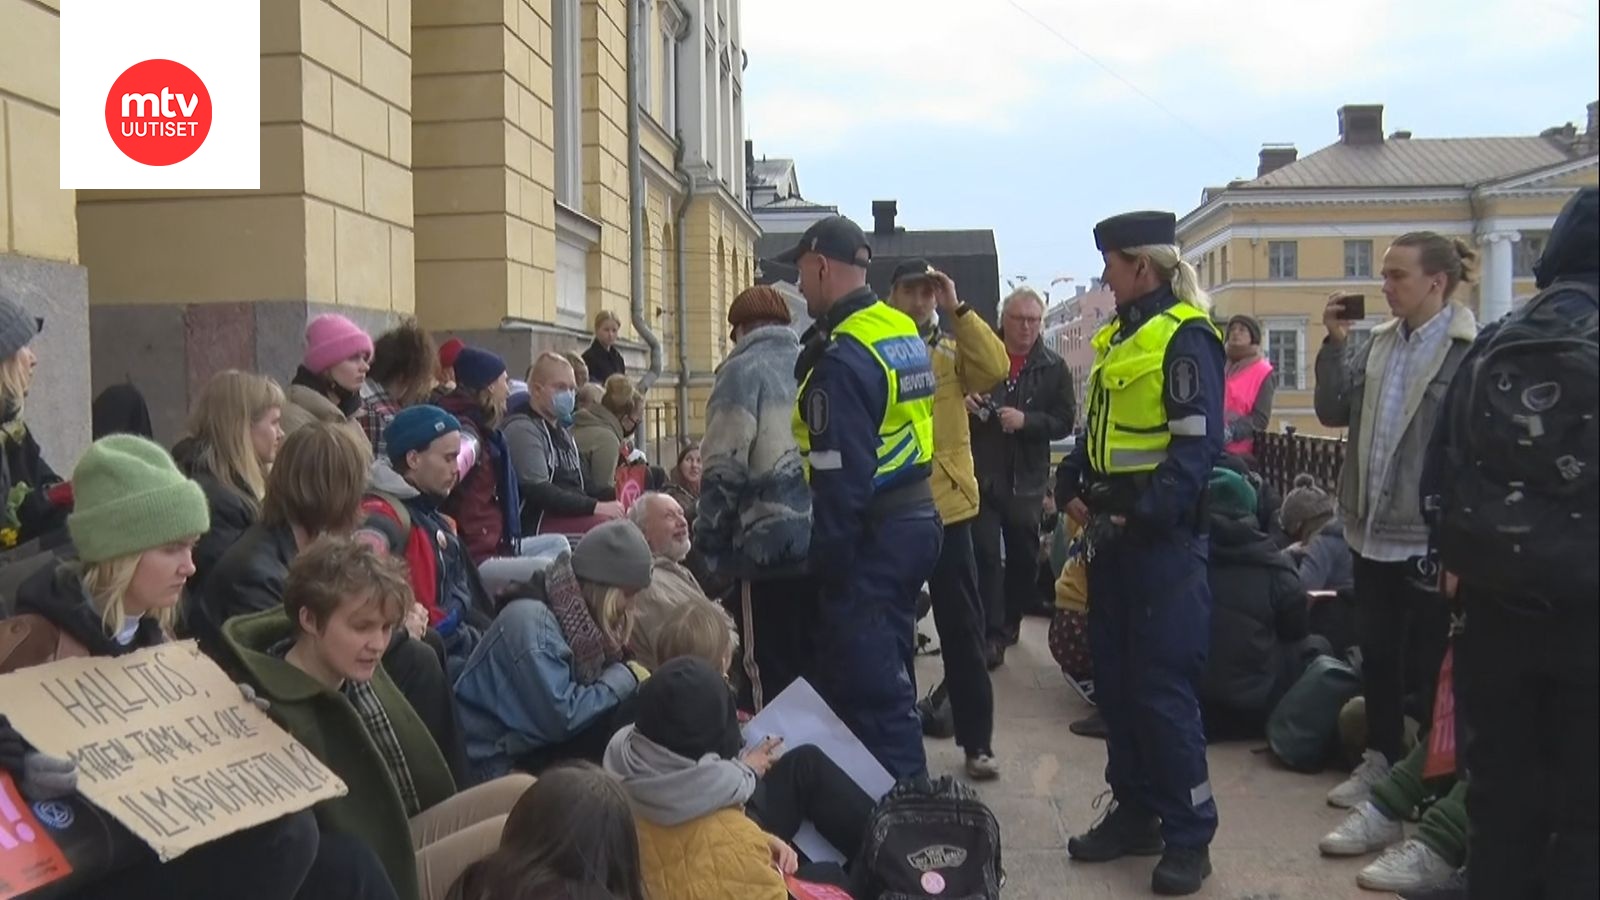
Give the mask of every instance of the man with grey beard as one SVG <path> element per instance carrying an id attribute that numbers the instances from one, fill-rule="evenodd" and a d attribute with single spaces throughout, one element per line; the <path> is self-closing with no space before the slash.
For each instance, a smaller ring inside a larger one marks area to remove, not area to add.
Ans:
<path id="1" fill-rule="evenodd" d="M 673 497 L 663 493 L 650 492 L 640 497 L 629 511 L 629 518 L 644 534 L 653 556 L 651 585 L 634 596 L 633 602 L 635 623 L 630 644 L 641 664 L 652 670 L 666 661 L 655 657 L 655 636 L 676 608 L 695 599 L 707 600 L 705 593 L 692 574 L 682 563 L 691 549 L 690 529 L 683 509 Z"/>

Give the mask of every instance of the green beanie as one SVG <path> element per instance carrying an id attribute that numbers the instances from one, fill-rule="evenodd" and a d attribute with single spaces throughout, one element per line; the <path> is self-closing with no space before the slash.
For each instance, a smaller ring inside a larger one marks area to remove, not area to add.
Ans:
<path id="1" fill-rule="evenodd" d="M 1257 497 L 1255 489 L 1245 477 L 1229 469 L 1219 467 L 1213 469 L 1209 482 L 1209 504 L 1211 511 L 1232 518 L 1254 518 L 1257 514 Z"/>
<path id="2" fill-rule="evenodd" d="M 74 512 L 68 517 L 68 527 L 80 558 L 87 563 L 103 562 L 203 535 L 211 528 L 208 504 L 201 487 L 181 474 L 164 448 L 141 437 L 119 433 L 96 440 L 84 454 L 73 473 Z"/>

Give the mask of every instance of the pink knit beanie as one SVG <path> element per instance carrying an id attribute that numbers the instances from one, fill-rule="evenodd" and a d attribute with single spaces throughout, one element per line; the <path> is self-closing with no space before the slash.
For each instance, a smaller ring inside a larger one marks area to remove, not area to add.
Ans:
<path id="1" fill-rule="evenodd" d="M 371 337 L 349 319 L 337 314 L 324 314 L 313 319 L 306 329 L 306 350 L 304 358 L 304 366 L 313 373 L 322 374 L 341 362 L 363 352 L 370 358 L 374 351 L 374 345 Z"/>

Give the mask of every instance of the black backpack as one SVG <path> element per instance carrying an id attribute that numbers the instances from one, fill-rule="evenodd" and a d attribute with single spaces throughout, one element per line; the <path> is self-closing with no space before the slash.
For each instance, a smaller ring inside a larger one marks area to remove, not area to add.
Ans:
<path id="1" fill-rule="evenodd" d="M 1600 534 L 1596 519 L 1600 496 L 1600 334 L 1595 287 L 1586 283 L 1558 281 L 1502 320 L 1480 343 L 1456 377 L 1443 426 L 1448 429 L 1434 537 L 1444 566 L 1463 580 L 1495 592 L 1552 603 L 1576 595 L 1593 598 L 1600 589 L 1600 567 L 1595 550 Z M 1577 319 L 1547 301 L 1557 292 L 1581 292 L 1591 303 Z"/>
<path id="2" fill-rule="evenodd" d="M 1270 713 L 1265 730 L 1269 749 L 1287 768 L 1302 772 L 1319 773 L 1334 755 L 1338 743 L 1339 715 L 1345 704 L 1362 692 L 1362 679 L 1355 667 L 1338 658 L 1322 655 L 1314 659 Z"/>
<path id="3" fill-rule="evenodd" d="M 881 801 L 871 817 L 862 850 L 854 863 L 854 894 L 863 900 L 997 900 L 1004 880 L 999 827 L 995 816 L 971 789 L 946 776 L 930 783 L 925 779 L 906 779 L 897 784 Z"/>

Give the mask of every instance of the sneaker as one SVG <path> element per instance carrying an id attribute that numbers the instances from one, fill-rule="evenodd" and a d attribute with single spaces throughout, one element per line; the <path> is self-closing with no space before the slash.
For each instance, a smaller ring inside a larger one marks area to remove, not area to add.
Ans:
<path id="1" fill-rule="evenodd" d="M 1403 900 L 1468 900 L 1468 881 L 1466 867 L 1458 868 L 1452 876 L 1433 886 L 1400 892 L 1398 896 Z"/>
<path id="2" fill-rule="evenodd" d="M 975 781 L 990 781 L 998 779 L 1001 773 L 999 765 L 993 754 L 989 752 L 980 752 L 966 758 L 965 768 L 968 777 Z"/>
<path id="3" fill-rule="evenodd" d="M 1388 817 L 1369 801 L 1362 803 L 1350 812 L 1340 825 L 1321 839 L 1318 846 L 1322 854 L 1335 857 L 1359 856 L 1378 851 L 1400 842 L 1404 837 L 1401 823 Z"/>
<path id="4" fill-rule="evenodd" d="M 1367 890 L 1404 891 L 1432 887 L 1443 883 L 1455 875 L 1458 869 L 1418 839 L 1410 839 L 1388 851 L 1358 873 L 1357 884 Z"/>
<path id="5" fill-rule="evenodd" d="M 1096 711 L 1085 718 L 1069 723 L 1069 732 L 1079 736 L 1105 740 L 1108 734 L 1105 722 L 1100 712 Z"/>
<path id="6" fill-rule="evenodd" d="M 1188 848 L 1172 847 L 1166 849 L 1152 874 L 1152 889 L 1157 895 L 1178 896 L 1194 894 L 1200 890 L 1203 882 L 1212 872 L 1208 850 L 1204 848 Z"/>
<path id="7" fill-rule="evenodd" d="M 1069 838 L 1068 853 L 1074 859 L 1085 862 L 1106 862 L 1129 855 L 1150 856 L 1161 854 L 1164 848 L 1159 820 L 1155 815 L 1141 812 L 1119 803 L 1113 797 L 1106 812 L 1085 834 Z M 1094 802 L 1097 808 L 1110 792 L 1105 792 Z"/>
<path id="8" fill-rule="evenodd" d="M 1330 806 L 1350 809 L 1370 799 L 1372 787 L 1388 777 L 1391 767 L 1385 756 L 1377 751 L 1368 749 L 1363 755 L 1363 760 L 1347 780 L 1330 791 L 1327 796 L 1327 802 Z"/>

